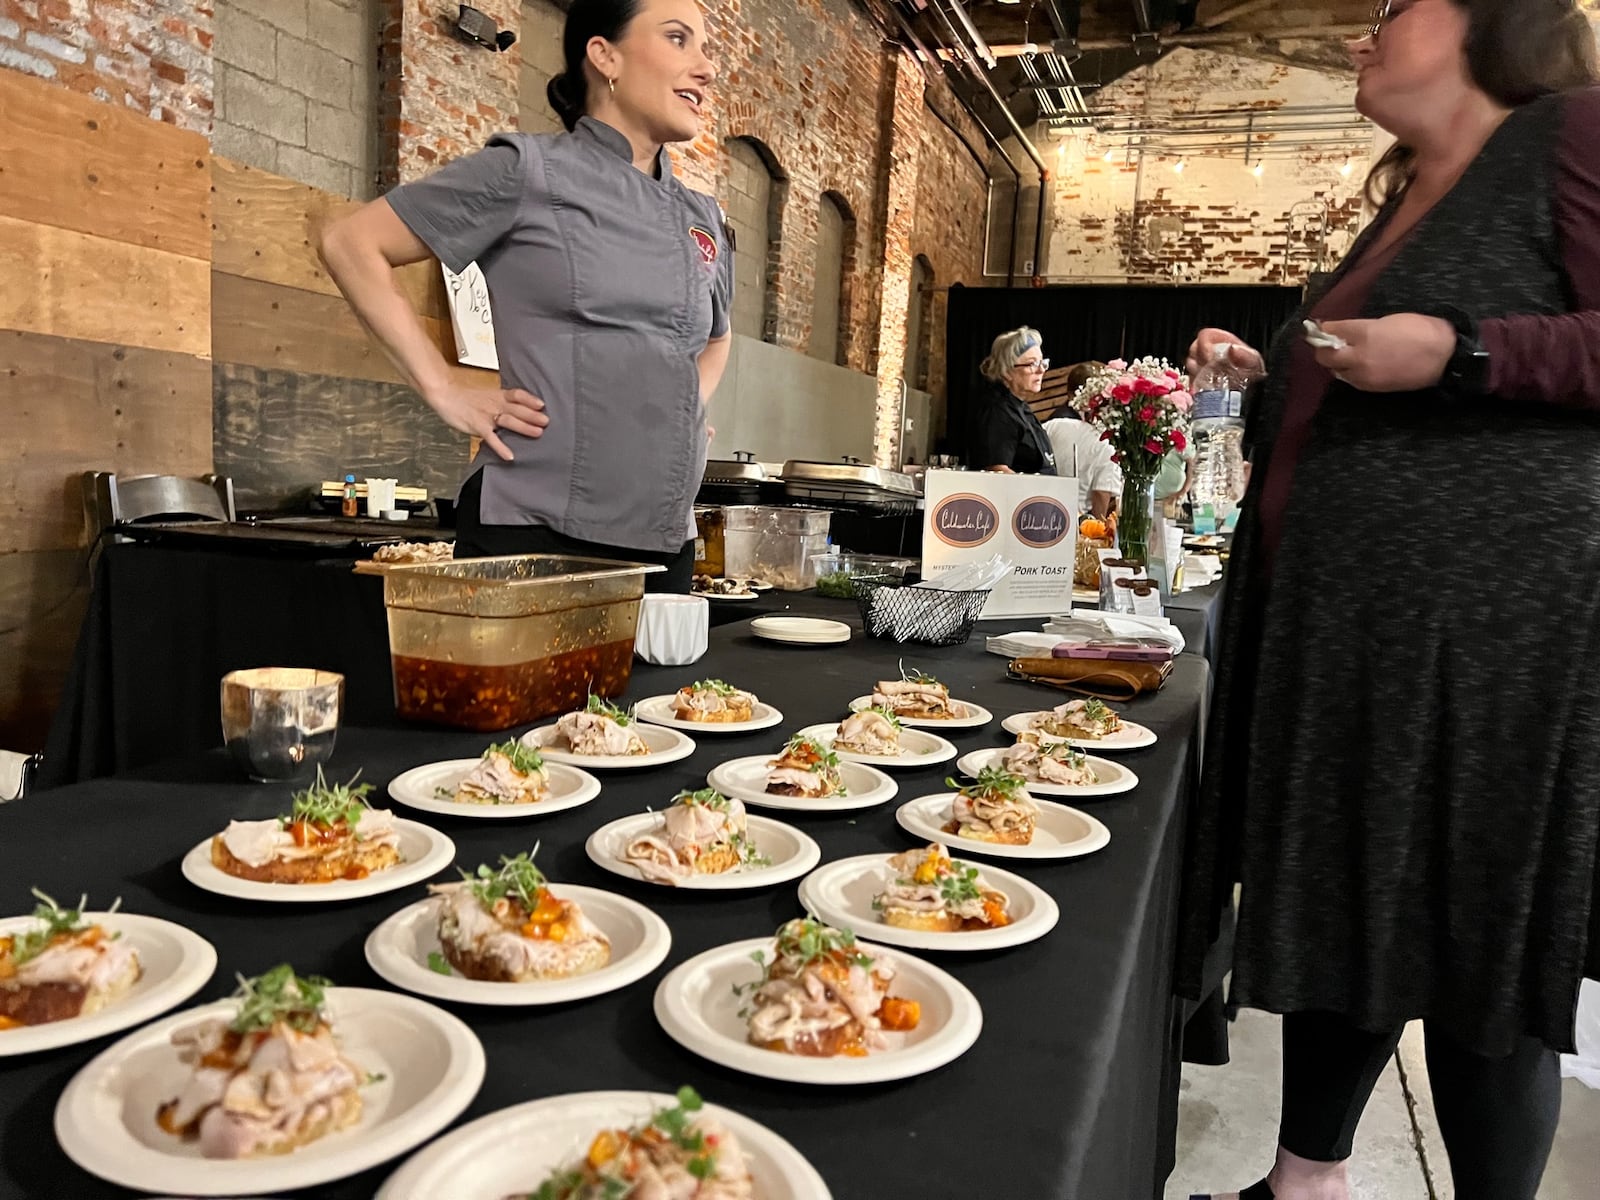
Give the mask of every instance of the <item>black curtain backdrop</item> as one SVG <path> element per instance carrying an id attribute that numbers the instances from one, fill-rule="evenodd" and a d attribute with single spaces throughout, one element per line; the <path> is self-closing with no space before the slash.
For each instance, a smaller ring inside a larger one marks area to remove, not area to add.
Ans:
<path id="1" fill-rule="evenodd" d="M 1040 288 L 967 288 L 957 284 L 950 289 L 947 327 L 948 435 L 939 452 L 961 455 L 971 400 L 983 383 L 977 369 L 998 334 L 1027 324 L 1041 331 L 1045 353 L 1056 367 L 1091 360 L 1153 356 L 1164 357 L 1180 368 L 1196 331 L 1209 326 L 1228 329 L 1265 353 L 1279 329 L 1301 303 L 1302 290 L 1295 287 L 1251 286 L 1064 286 Z"/>

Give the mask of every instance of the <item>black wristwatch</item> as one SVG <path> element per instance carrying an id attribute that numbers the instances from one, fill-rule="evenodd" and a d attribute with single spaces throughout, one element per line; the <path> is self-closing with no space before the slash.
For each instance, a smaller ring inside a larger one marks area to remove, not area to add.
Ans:
<path id="1" fill-rule="evenodd" d="M 1447 308 L 1436 314 L 1442 319 L 1449 321 L 1456 329 L 1456 347 L 1446 366 L 1440 386 L 1453 394 L 1468 397 L 1484 396 L 1488 392 L 1491 376 L 1491 357 L 1480 341 L 1477 321 L 1462 310 Z"/>

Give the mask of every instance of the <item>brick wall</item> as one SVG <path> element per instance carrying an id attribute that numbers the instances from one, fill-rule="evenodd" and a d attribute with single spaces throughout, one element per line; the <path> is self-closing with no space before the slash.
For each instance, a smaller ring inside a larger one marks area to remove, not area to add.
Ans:
<path id="1" fill-rule="evenodd" d="M 518 103 L 519 128 L 529 132 L 559 132 L 563 126 L 546 101 L 546 90 L 549 80 L 564 70 L 561 36 L 564 15 L 550 0 L 526 0 L 522 5 L 520 39 L 521 62 Z"/>
<path id="2" fill-rule="evenodd" d="M 492 133 L 517 127 L 522 54 L 518 44 L 502 54 L 461 40 L 452 30 L 458 6 L 433 0 L 372 0 L 380 6 L 380 55 L 379 118 L 380 178 L 384 188 L 420 177 L 442 164 L 481 147 Z M 522 5 L 514 0 L 478 0 L 473 6 L 513 32 L 521 27 Z"/>
<path id="3" fill-rule="evenodd" d="M 1325 262 L 1338 262 L 1363 223 L 1361 191 L 1373 147 L 1371 130 L 1334 144 L 1263 159 L 1260 177 L 1247 169 L 1242 149 L 1201 151 L 1185 156 L 1181 174 L 1176 153 L 1127 154 L 1120 139 L 1092 137 L 1052 144 L 1041 128 L 1035 131 L 1036 144 L 1047 145 L 1055 176 L 1048 199 L 1045 273 L 1052 280 L 1162 280 L 1196 283 L 1304 282 L 1319 252 L 1314 240 L 1297 231 L 1307 222 L 1325 221 L 1327 232 L 1319 251 Z M 1354 79 L 1202 50 L 1180 50 L 1094 94 L 1093 109 L 1152 121 L 1175 112 L 1336 106 L 1353 113 Z"/>
<path id="4" fill-rule="evenodd" d="M 369 199 L 376 187 L 377 6 L 370 0 L 215 0 L 215 53 L 217 67 L 215 153 L 347 196 Z"/>
<path id="5" fill-rule="evenodd" d="M 208 133 L 211 129 L 213 98 L 212 50 L 213 30 L 211 4 L 203 0 L 0 0 L 0 66 L 38 77 L 107 102 L 124 105 L 146 115 L 190 131 Z"/>

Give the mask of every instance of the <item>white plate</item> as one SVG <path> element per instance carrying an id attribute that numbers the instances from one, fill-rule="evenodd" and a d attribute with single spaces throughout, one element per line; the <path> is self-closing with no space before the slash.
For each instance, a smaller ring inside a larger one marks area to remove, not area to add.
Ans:
<path id="1" fill-rule="evenodd" d="M 440 897 L 430 897 L 395 913 L 372 931 L 365 944 L 366 959 L 376 973 L 393 985 L 418 994 L 456 1002 L 506 1006 L 553 1004 L 586 998 L 622 988 L 649 974 L 664 960 L 671 946 L 670 930 L 662 919 L 636 901 L 603 890 L 567 884 L 554 884 L 557 896 L 578 903 L 586 917 L 606 935 L 611 945 L 611 959 L 603 968 L 570 978 L 513 983 L 471 980 L 452 970 L 447 976 L 429 967 L 429 954 L 442 951 L 436 932 Z"/>
<path id="2" fill-rule="evenodd" d="M 1013 714 L 1002 722 L 1003 729 L 1015 735 L 1025 732 L 1037 732 L 1045 741 L 1066 741 L 1080 749 L 1115 751 L 1140 749 L 1156 744 L 1157 735 L 1146 727 L 1124 719 L 1120 731 L 1101 739 L 1075 738 L 1062 738 L 1035 728 L 1034 721 L 1049 714 L 1047 710 Z"/>
<path id="3" fill-rule="evenodd" d="M 544 799 L 530 804 L 482 804 L 461 802 L 436 796 L 436 790 L 442 788 L 453 794 L 457 785 L 481 760 L 472 758 L 442 761 L 413 768 L 392 780 L 388 787 L 389 795 L 400 804 L 425 812 L 480 819 L 510 819 L 543 816 L 581 806 L 592 801 L 600 794 L 601 786 L 597 779 L 576 767 L 553 761 L 546 763 L 550 794 Z"/>
<path id="4" fill-rule="evenodd" d="M 908 769 L 939 764 L 956 758 L 957 748 L 947 740 L 932 733 L 909 728 L 901 730 L 900 743 L 906 753 L 898 756 L 866 755 L 838 748 L 834 743 L 838 728 L 837 724 L 817 724 L 800 730 L 799 735 L 813 738 L 834 751 L 844 761 L 882 767 Z"/>
<path id="5" fill-rule="evenodd" d="M 103 925 L 136 951 L 142 970 L 141 977 L 120 999 L 91 1015 L 0 1032 L 0 1058 L 76 1044 L 140 1024 L 176 1006 L 204 986 L 215 970 L 217 955 L 211 944 L 188 928 L 161 919 L 119 911 L 115 913 L 89 912 L 83 914 L 87 923 Z M 39 927 L 31 916 L 0 919 L 0 936 L 18 934 Z"/>
<path id="6" fill-rule="evenodd" d="M 373 989 L 330 988 L 326 998 L 345 1052 L 366 1071 L 386 1077 L 364 1088 L 360 1122 L 284 1155 L 228 1160 L 202 1158 L 198 1145 L 166 1134 L 155 1124 L 158 1106 L 177 1095 L 190 1075 L 170 1043 L 171 1033 L 207 1018 L 234 1012 L 235 1002 L 227 1000 L 169 1016 L 128 1036 L 89 1062 L 70 1082 L 55 1108 L 55 1132 L 62 1149 L 83 1169 L 126 1188 L 197 1196 L 227 1196 L 310 1187 L 352 1175 L 413 1149 L 449 1124 L 474 1098 L 485 1074 L 485 1055 L 477 1036 L 458 1018 L 415 998 Z"/>
<path id="7" fill-rule="evenodd" d="M 755 938 L 714 948 L 679 965 L 662 980 L 653 998 L 655 1014 L 664 1031 L 685 1048 L 720 1065 L 771 1079 L 816 1084 L 860 1084 L 905 1078 L 928 1072 L 956 1059 L 975 1042 L 982 1028 L 982 1010 L 972 993 L 948 973 L 901 951 L 886 951 L 898 969 L 889 994 L 920 1002 L 922 1015 L 917 1030 L 887 1034 L 888 1047 L 863 1056 L 807 1057 L 760 1048 L 747 1041 L 747 1022 L 737 1014 L 744 1003 L 732 987 L 759 979 L 761 970 L 749 958 L 755 951 L 771 952 L 772 938 Z M 883 953 L 882 948 L 862 941 L 863 950 Z"/>
<path id="8" fill-rule="evenodd" d="M 971 701 L 952 698 L 952 705 L 962 707 L 968 715 L 946 719 L 897 716 L 903 725 L 921 728 L 940 729 L 967 729 L 981 727 L 993 720 L 993 714 L 982 706 Z M 851 711 L 856 713 L 872 706 L 872 699 L 870 695 L 856 698 L 849 705 Z"/>
<path id="9" fill-rule="evenodd" d="M 644 755 L 616 755 L 612 756 L 580 755 L 563 748 L 567 743 L 553 724 L 535 729 L 521 736 L 522 743 L 539 751 L 547 761 L 566 763 L 589 770 L 646 769 L 682 760 L 694 753 L 696 746 L 692 739 L 675 729 L 635 722 L 631 727 L 645 743 L 651 753 Z"/>
<path id="10" fill-rule="evenodd" d="M 273 884 L 237 878 L 218 869 L 211 862 L 211 837 L 206 838 L 187 853 L 181 863 L 182 874 L 199 888 L 216 894 L 244 899 L 294 903 L 332 902 L 358 899 L 402 888 L 430 879 L 454 861 L 456 849 L 450 838 L 428 826 L 398 817 L 393 824 L 399 834 L 401 863 L 359 880 L 342 880 L 319 884 Z"/>
<path id="11" fill-rule="evenodd" d="M 1031 844 L 1013 845 L 980 841 L 944 832 L 942 826 L 951 819 L 951 808 L 957 793 L 952 792 L 921 797 L 904 804 L 897 810 L 896 819 L 904 829 L 925 842 L 938 841 L 953 850 L 982 856 L 1037 860 L 1079 857 L 1102 849 L 1110 842 L 1110 833 L 1104 824 L 1089 814 L 1050 801 L 1034 800 L 1040 810 Z"/>
<path id="12" fill-rule="evenodd" d="M 768 616 L 751 620 L 752 632 L 765 639 L 784 643 L 825 645 L 847 643 L 852 637 L 850 626 L 836 621 L 813 618 L 782 616 Z"/>
<path id="13" fill-rule="evenodd" d="M 798 878 L 813 868 L 820 860 L 820 849 L 815 841 L 803 832 L 776 820 L 752 815 L 747 818 L 747 833 L 761 854 L 772 859 L 771 866 L 744 866 L 719 874 L 694 874 L 674 885 L 683 889 L 732 890 L 761 888 Z M 661 817 L 655 813 L 643 813 L 613 821 L 595 831 L 586 841 L 585 849 L 591 860 L 604 869 L 633 880 L 644 880 L 643 874 L 632 864 L 623 859 L 622 852 L 630 841 L 659 827 Z"/>
<path id="14" fill-rule="evenodd" d="M 1107 759 L 1087 754 L 1086 761 L 1099 782 L 1093 785 L 1065 785 L 1029 780 L 1026 785 L 1029 792 L 1036 795 L 1088 798 L 1116 795 L 1130 791 L 1138 786 L 1139 780 L 1135 773 L 1120 764 Z M 1001 767 L 1005 750 L 990 748 L 969 753 L 960 759 L 957 766 L 962 773 L 975 779 L 985 767 Z"/>
<path id="15" fill-rule="evenodd" d="M 657 1110 L 676 1104 L 675 1097 L 657 1093 L 615 1091 L 578 1093 L 549 1097 L 498 1111 L 458 1128 L 413 1156 L 380 1189 L 375 1200 L 437 1200 L 441 1197 L 498 1197 L 531 1193 L 553 1172 L 580 1157 L 599 1130 L 644 1124 Z M 832 1200 L 821 1176 L 792 1145 L 769 1129 L 733 1111 L 707 1103 L 701 1113 L 716 1120 L 739 1141 L 761 1200 Z"/>
<path id="16" fill-rule="evenodd" d="M 709 734 L 749 732 L 769 728 L 782 722 L 783 714 L 773 706 L 757 700 L 752 709 L 752 719 L 744 722 L 695 722 L 681 720 L 674 715 L 674 701 L 676 693 L 645 698 L 633 706 L 636 719 L 671 728 Z"/>
<path id="17" fill-rule="evenodd" d="M 985 882 L 1007 896 L 1011 924 L 998 928 L 951 932 L 932 932 L 908 929 L 884 923 L 873 909 L 872 900 L 888 888 L 896 874 L 885 854 L 874 854 L 836 860 L 819 867 L 802 881 L 797 893 L 804 909 L 834 927 L 851 929 L 878 942 L 916 949 L 948 951 L 982 951 L 1008 947 L 1040 939 L 1058 923 L 1059 907 L 1047 893 L 1022 877 L 990 866 L 980 868 Z"/>
<path id="18" fill-rule="evenodd" d="M 891 800 L 898 793 L 898 785 L 888 776 L 872 767 L 852 762 L 840 762 L 840 775 L 848 794 L 823 798 L 809 798 L 770 794 L 765 790 L 769 766 L 775 755 L 760 755 L 731 760 L 714 768 L 707 777 L 708 785 L 727 796 L 739 798 L 748 805 L 774 809 L 819 813 L 852 811 L 878 806 Z"/>
<path id="19" fill-rule="evenodd" d="M 690 595 L 716 602 L 744 602 L 753 601 L 759 598 L 757 593 L 753 591 L 741 594 L 733 594 L 696 591 L 691 591 Z"/>

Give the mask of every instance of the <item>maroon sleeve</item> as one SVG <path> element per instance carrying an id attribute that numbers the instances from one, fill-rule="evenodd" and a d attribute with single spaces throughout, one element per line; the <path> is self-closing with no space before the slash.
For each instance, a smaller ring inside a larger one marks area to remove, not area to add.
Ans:
<path id="1" fill-rule="evenodd" d="M 1600 135 L 1600 86 L 1573 93 L 1566 102 L 1555 184 L 1554 218 L 1573 311 L 1561 316 L 1514 316 L 1482 322 L 1480 339 L 1491 356 L 1491 393 L 1506 399 L 1600 409 Z"/>

